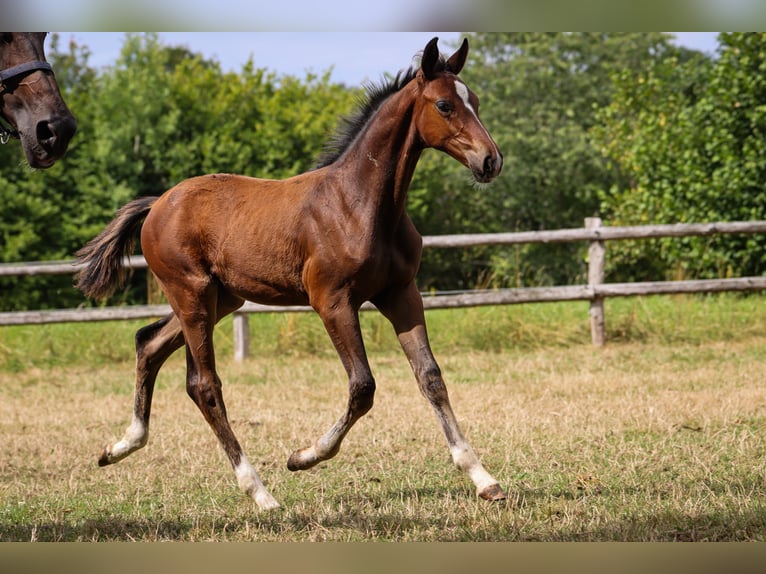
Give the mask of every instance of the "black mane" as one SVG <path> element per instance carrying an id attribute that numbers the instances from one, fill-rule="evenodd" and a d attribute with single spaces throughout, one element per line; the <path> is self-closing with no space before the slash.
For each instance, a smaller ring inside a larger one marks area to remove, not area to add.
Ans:
<path id="1" fill-rule="evenodd" d="M 315 169 L 327 166 L 335 162 L 343 155 L 383 102 L 403 88 L 414 79 L 420 66 L 413 65 L 405 71 L 400 71 L 394 78 L 375 83 L 371 83 L 366 86 L 366 94 L 361 99 L 356 111 L 350 115 L 341 118 L 335 133 L 327 142 L 315 165 Z M 446 61 L 441 55 L 437 67 L 437 71 L 449 71 Z"/>

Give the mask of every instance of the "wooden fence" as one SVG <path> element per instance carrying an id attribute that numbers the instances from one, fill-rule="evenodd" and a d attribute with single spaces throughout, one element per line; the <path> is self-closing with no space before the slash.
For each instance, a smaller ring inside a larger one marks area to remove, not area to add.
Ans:
<path id="1" fill-rule="evenodd" d="M 722 279 L 623 283 L 604 283 L 606 242 L 614 240 L 701 236 L 724 234 L 766 234 L 766 221 L 614 227 L 603 227 L 600 218 L 587 218 L 584 228 L 508 233 L 427 236 L 423 238 L 424 248 L 462 248 L 476 246 L 585 241 L 589 243 L 588 260 L 588 284 L 580 285 L 468 291 L 457 294 L 423 295 L 425 309 L 435 309 L 561 301 L 589 301 L 592 343 L 601 347 L 605 342 L 604 298 L 661 294 L 766 290 L 766 277 L 749 277 Z M 0 313 L 0 325 L 12 325 L 86 321 L 101 321 L 160 317 L 172 311 L 168 305 L 131 306 L 10 312 Z M 249 345 L 248 314 L 258 312 L 301 312 L 313 310 L 307 306 L 275 307 L 248 302 L 234 314 L 234 356 L 239 362 L 247 357 Z M 0 276 L 74 274 L 78 268 L 72 261 L 7 264 L 0 264 Z M 134 269 L 146 268 L 144 257 L 134 256 L 127 261 L 128 266 Z M 368 302 L 361 309 L 375 309 Z"/>

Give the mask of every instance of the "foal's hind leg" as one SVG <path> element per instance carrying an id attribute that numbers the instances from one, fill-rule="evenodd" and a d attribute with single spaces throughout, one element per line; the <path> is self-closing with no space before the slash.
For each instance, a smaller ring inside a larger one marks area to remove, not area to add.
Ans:
<path id="1" fill-rule="evenodd" d="M 187 285 L 181 286 L 178 292 L 165 291 L 179 318 L 186 342 L 187 366 L 186 390 L 188 394 L 200 410 L 217 437 L 235 472 L 240 488 L 255 500 L 259 507 L 264 510 L 278 508 L 279 504 L 264 486 L 256 470 L 246 457 L 229 423 L 223 398 L 221 381 L 216 372 L 213 342 L 213 329 L 218 320 L 242 305 L 244 300 L 218 292 L 217 284 L 208 282 L 199 292 L 189 292 L 191 282 L 187 276 Z"/>
<path id="2" fill-rule="evenodd" d="M 295 451 L 289 458 L 287 465 L 290 471 L 304 470 L 335 456 L 339 450 L 342 441 L 354 423 L 372 408 L 375 388 L 375 382 L 368 363 L 361 334 L 357 311 L 345 301 L 337 301 L 333 303 L 327 301 L 320 305 L 315 305 L 320 315 L 341 359 L 349 378 L 349 397 L 347 409 L 332 427 L 311 446 Z"/>
<path id="3" fill-rule="evenodd" d="M 412 367 L 421 391 L 433 407 L 447 440 L 454 464 L 469 475 L 476 486 L 478 495 L 485 500 L 504 500 L 506 496 L 496 479 L 486 471 L 472 447 L 462 433 L 451 407 L 446 387 L 439 367 L 432 353 L 428 339 L 421 296 L 413 282 L 401 291 L 391 292 L 374 301 L 379 310 L 390 320 L 394 327 L 401 345 Z"/>
<path id="4" fill-rule="evenodd" d="M 118 462 L 133 452 L 143 447 L 147 443 L 152 396 L 157 375 L 161 367 L 170 355 L 185 343 L 178 320 L 171 314 L 160 320 L 139 330 L 135 335 L 136 353 L 136 386 L 134 396 L 134 406 L 132 422 L 120 441 L 105 447 L 99 459 L 99 465 L 103 466 Z"/>

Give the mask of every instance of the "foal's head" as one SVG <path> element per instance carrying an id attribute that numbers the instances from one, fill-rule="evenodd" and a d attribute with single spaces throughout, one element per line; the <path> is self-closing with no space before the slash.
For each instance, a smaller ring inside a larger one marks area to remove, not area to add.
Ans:
<path id="1" fill-rule="evenodd" d="M 432 147 L 445 152 L 470 169 L 476 182 L 486 183 L 498 176 L 502 168 L 503 158 L 496 144 L 478 117 L 479 104 L 477 96 L 457 76 L 464 66 L 468 51 L 467 38 L 452 56 L 445 60 L 439 57 L 436 37 L 427 44 L 422 56 L 420 69 L 416 76 L 421 96 L 416 105 L 414 119 L 419 135 L 426 147 Z"/>

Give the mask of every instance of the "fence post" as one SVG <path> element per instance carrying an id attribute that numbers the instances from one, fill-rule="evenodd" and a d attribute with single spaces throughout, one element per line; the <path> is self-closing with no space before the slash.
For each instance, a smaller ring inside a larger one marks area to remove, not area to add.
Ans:
<path id="1" fill-rule="evenodd" d="M 249 356 L 249 346 L 250 342 L 249 327 L 249 319 L 247 313 L 233 313 L 233 331 L 234 361 L 241 362 Z"/>
<path id="2" fill-rule="evenodd" d="M 588 284 L 592 285 L 603 284 L 605 277 L 605 242 L 601 240 L 594 240 L 590 242 L 588 253 Z M 606 337 L 605 332 L 604 299 L 601 295 L 592 299 L 590 303 L 590 316 L 591 326 L 592 344 L 597 347 L 604 346 Z M 601 227 L 602 221 L 598 216 L 591 218 L 585 218 L 585 225 L 586 229 L 595 229 Z"/>

